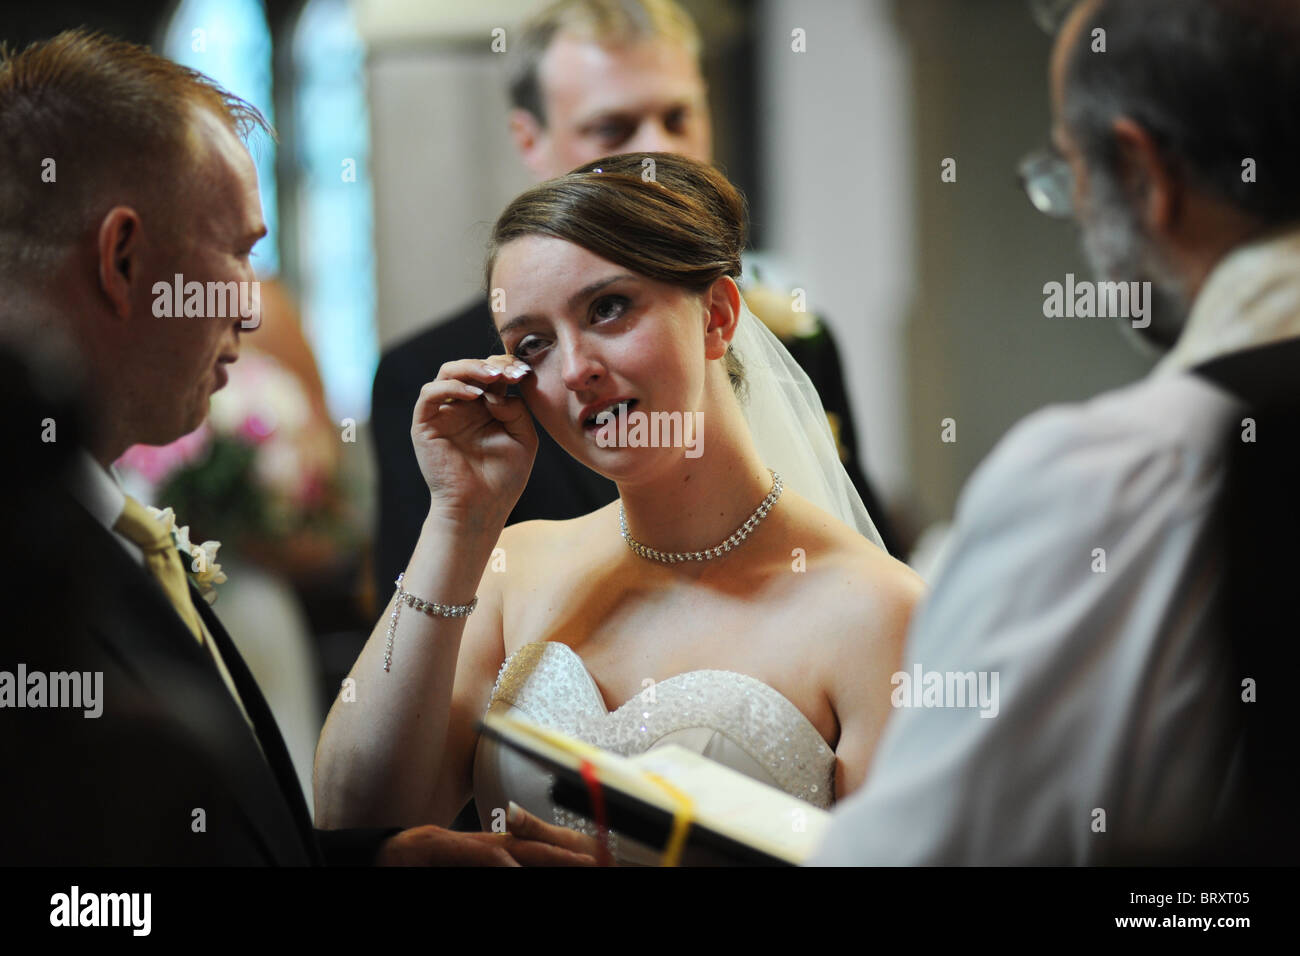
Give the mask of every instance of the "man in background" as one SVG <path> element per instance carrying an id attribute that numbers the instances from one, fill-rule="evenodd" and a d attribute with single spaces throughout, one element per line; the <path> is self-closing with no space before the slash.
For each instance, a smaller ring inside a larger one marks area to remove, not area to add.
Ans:
<path id="1" fill-rule="evenodd" d="M 1094 864 L 1172 862 L 1296 862 L 1294 716 L 1288 705 L 1297 671 L 1297 440 L 1300 430 L 1300 193 L 1293 181 L 1300 140 L 1299 6 L 1292 0 L 1086 0 L 1073 10 L 1056 40 L 1051 69 L 1055 160 L 1030 190 L 1044 211 L 1075 214 L 1095 270 L 1104 281 L 1135 282 L 1150 311 L 1123 319 L 1169 352 L 1147 379 L 1084 403 L 1041 411 L 1015 427 L 972 478 L 960 500 L 949 559 L 913 622 L 896 684 L 895 707 L 863 789 L 841 804 L 813 864 Z"/>
<path id="2" fill-rule="evenodd" d="M 522 160 L 537 181 L 558 177 L 591 160 L 615 153 L 667 151 L 708 162 L 712 157 L 711 122 L 700 64 L 700 37 L 689 15 L 671 0 L 562 0 L 538 14 L 511 49 L 509 130 Z M 501 351 L 486 297 L 388 350 L 377 367 L 371 411 L 379 473 L 379 510 L 374 577 L 376 598 L 386 597 L 413 550 L 428 504 L 428 492 L 415 460 L 410 441 L 411 415 L 422 386 L 448 361 Z M 817 388 L 837 436 L 842 460 L 891 553 L 899 547 L 881 506 L 859 465 L 856 434 L 836 344 L 827 326 L 813 319 L 801 330 L 787 296 L 759 287 L 745 292 L 750 308 L 781 338 Z M 507 523 L 536 519 L 564 520 L 589 513 L 617 498 L 616 484 L 575 461 L 539 428 L 539 446 L 531 477 Z"/>

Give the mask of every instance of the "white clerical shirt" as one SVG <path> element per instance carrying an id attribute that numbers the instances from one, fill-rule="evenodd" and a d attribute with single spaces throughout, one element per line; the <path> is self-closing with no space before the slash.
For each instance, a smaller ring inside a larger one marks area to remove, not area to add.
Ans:
<path id="1" fill-rule="evenodd" d="M 1094 864 L 1174 843 L 1205 826 L 1225 798 L 1240 750 L 1210 684 L 1223 660 L 1213 612 L 1224 587 L 1222 558 L 1207 527 L 1225 477 L 1224 429 L 1239 426 L 1245 410 L 1234 397 L 1186 371 L 1192 366 L 1229 352 L 1300 336 L 1300 232 L 1232 252 L 1209 276 L 1175 349 L 1144 380 L 1081 404 L 1044 409 L 1014 427 L 972 477 L 959 501 L 950 551 L 908 634 L 896 704 L 862 789 L 841 803 L 812 865 L 1007 864 Z M 956 686 L 998 688 L 996 712 L 976 700 L 961 707 Z M 916 676 L 930 683 L 929 702 L 913 686 Z"/>

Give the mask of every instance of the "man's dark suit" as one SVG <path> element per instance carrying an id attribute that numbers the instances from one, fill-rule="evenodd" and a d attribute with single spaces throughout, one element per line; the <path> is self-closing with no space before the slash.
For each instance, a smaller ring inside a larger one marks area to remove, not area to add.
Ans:
<path id="1" fill-rule="evenodd" d="M 381 841 L 398 830 L 314 831 L 298 779 L 270 709 L 222 624 L 192 587 L 190 593 L 231 675 L 256 730 L 256 741 L 206 649 L 200 647 L 154 580 L 98 522 L 65 491 L 48 491 L 46 500 L 58 517 L 56 538 L 67 547 L 41 575 L 66 605 L 47 623 L 40 612 L 26 615 L 0 667 L 10 671 L 20 660 L 31 670 L 103 671 L 102 716 L 86 719 L 80 710 L 10 710 L 3 714 L 0 761 L 24 771 L 0 794 L 0 863 L 49 865 L 335 865 L 371 863 Z M 196 810 L 202 810 L 203 832 L 195 832 Z"/>
<path id="2" fill-rule="evenodd" d="M 1294 745 L 1297 727 L 1292 695 L 1300 664 L 1300 607 L 1295 591 L 1300 565 L 1297 549 L 1300 538 L 1300 418 L 1300 340 L 1294 338 L 1223 355 L 1194 369 L 1195 373 L 1240 399 L 1245 405 L 1243 420 L 1231 423 L 1224 438 L 1228 453 L 1227 481 L 1218 503 L 1221 546 L 1225 564 L 1224 631 L 1233 664 L 1223 675 L 1222 692 L 1240 712 L 1245 742 L 1238 794 L 1225 816 L 1225 822 L 1204 845 L 1174 863 L 1293 865 L 1300 857 L 1300 826 L 1295 812 L 1300 796 L 1300 777 L 1295 770 Z M 1248 677 L 1256 683 L 1257 698 L 1247 701 L 1243 682 Z"/>
<path id="3" fill-rule="evenodd" d="M 429 504 L 429 493 L 414 457 L 410 435 L 413 410 L 422 386 L 436 377 L 443 362 L 501 352 L 487 300 L 475 302 L 455 316 L 396 345 L 384 354 L 374 380 L 371 416 L 379 475 L 379 516 L 374 568 L 377 601 L 386 602 L 394 589 L 394 581 L 412 553 Z M 584 515 L 616 499 L 617 486 L 576 461 L 547 435 L 544 429 L 538 428 L 539 446 L 532 474 L 507 523 L 536 519 L 564 520 Z M 877 498 L 858 463 L 855 431 L 835 342 L 828 327 L 820 325 L 817 335 L 785 343 L 817 388 L 828 411 L 838 415 L 848 474 L 861 495 L 891 553 L 897 553 L 897 542 Z"/>

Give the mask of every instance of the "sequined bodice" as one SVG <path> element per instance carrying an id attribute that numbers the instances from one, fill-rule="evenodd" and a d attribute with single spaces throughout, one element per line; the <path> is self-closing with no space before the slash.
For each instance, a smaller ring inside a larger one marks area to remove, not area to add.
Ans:
<path id="1" fill-rule="evenodd" d="M 492 694 L 489 712 L 513 713 L 627 757 L 670 743 L 688 748 L 824 809 L 833 802 L 834 753 L 805 715 L 778 691 L 753 677 L 725 670 L 693 670 L 646 686 L 640 693 L 613 711 L 608 711 L 598 687 L 576 652 L 559 642 L 535 642 L 522 647 L 504 661 Z M 549 801 L 550 775 L 494 741 L 481 737 L 475 760 L 474 795 L 485 828 L 490 827 L 496 811 L 512 800 L 544 819 L 590 831 L 575 817 Z"/>

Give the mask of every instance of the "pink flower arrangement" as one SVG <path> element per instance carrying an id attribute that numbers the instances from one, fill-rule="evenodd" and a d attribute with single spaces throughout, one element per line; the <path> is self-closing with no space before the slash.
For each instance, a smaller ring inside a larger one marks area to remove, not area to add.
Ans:
<path id="1" fill-rule="evenodd" d="M 195 431 L 163 447 L 134 445 L 115 463 L 129 489 L 139 497 L 147 488 L 149 498 L 161 491 L 173 479 L 196 475 L 205 494 L 225 493 L 202 478 L 213 456 L 236 445 L 252 451 L 250 466 L 238 476 L 243 494 L 255 494 L 262 500 L 257 510 L 267 522 L 262 530 L 273 535 L 309 517 L 310 513 L 326 504 L 334 465 L 333 433 L 314 418 L 309 399 L 298 379 L 271 356 L 250 351 L 230 367 L 228 387 L 213 394 L 207 420 Z"/>
<path id="2" fill-rule="evenodd" d="M 153 487 L 161 486 L 175 472 L 203 458 L 213 435 L 206 420 L 196 430 L 165 446 L 134 445 L 115 463 L 118 469 L 131 471 L 140 475 Z"/>

